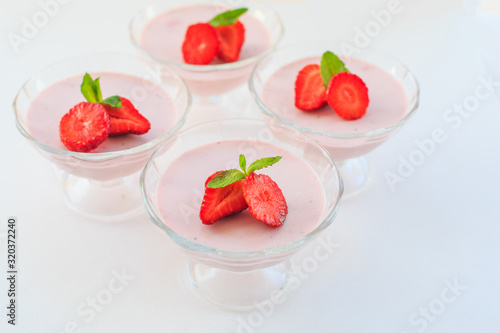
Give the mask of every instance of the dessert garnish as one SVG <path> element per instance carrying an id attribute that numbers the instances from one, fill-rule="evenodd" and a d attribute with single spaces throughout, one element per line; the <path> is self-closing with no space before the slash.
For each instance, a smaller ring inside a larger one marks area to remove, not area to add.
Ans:
<path id="1" fill-rule="evenodd" d="M 86 102 L 81 102 L 69 110 L 62 118 L 59 125 L 59 132 L 61 141 L 69 150 L 77 152 L 88 152 L 98 147 L 101 143 L 105 141 L 109 134 L 110 130 L 110 118 L 102 104 L 97 104 Z"/>
<path id="2" fill-rule="evenodd" d="M 368 90 L 364 82 L 357 75 L 350 73 L 338 56 L 328 50 L 323 55 L 321 61 L 321 65 L 315 64 L 306 65 L 297 75 L 295 83 L 295 106 L 304 111 L 313 111 L 318 109 L 328 103 L 339 116 L 346 120 L 355 120 L 360 118 L 365 115 L 369 103 Z"/>
<path id="3" fill-rule="evenodd" d="M 241 15 L 247 11 L 247 8 L 241 8 L 225 12 L 218 15 L 208 22 L 213 26 L 214 26 L 219 40 L 219 48 L 218 57 L 225 62 L 233 62 L 239 59 L 240 52 L 245 39 L 245 29 L 243 24 L 238 19 Z"/>
<path id="4" fill-rule="evenodd" d="M 346 72 L 342 72 L 332 77 L 328 85 L 327 92 L 327 102 L 342 119 L 349 120 L 355 120 L 360 118 L 365 115 L 369 103 L 368 90 L 364 82 L 356 75 Z"/>
<path id="5" fill-rule="evenodd" d="M 216 172 L 207 178 L 205 185 L 205 192 L 200 212 L 200 219 L 205 224 L 212 224 L 225 217 L 242 211 L 248 208 L 251 215 L 260 221 L 272 227 L 279 227 L 284 223 L 288 210 L 285 198 L 279 186 L 268 176 L 264 174 L 256 174 L 255 171 L 268 167 L 278 162 L 282 156 L 261 158 L 250 164 L 247 169 L 245 156 L 242 153 L 239 157 L 239 163 L 241 170 L 236 169 L 232 169 Z"/>
<path id="6" fill-rule="evenodd" d="M 186 32 L 184 41 L 182 45 L 183 58 L 186 63 L 200 65 L 209 64 L 217 56 L 219 49 L 219 41 L 214 27 L 207 23 L 198 23 L 189 26 Z"/>
<path id="7" fill-rule="evenodd" d="M 318 109 L 326 104 L 326 89 L 324 85 L 320 70 L 320 65 L 316 64 L 305 65 L 307 66 L 300 70 L 297 76 L 295 84 L 295 103 L 296 107 L 304 111 L 312 111 Z"/>
<path id="8" fill-rule="evenodd" d="M 147 133 L 151 126 L 149 121 L 143 116 L 139 112 L 129 100 L 121 96 L 121 107 L 115 107 L 108 104 L 103 104 L 110 118 L 110 136 L 118 136 L 126 134 L 134 134 L 139 135 Z"/>
<path id="9" fill-rule="evenodd" d="M 248 204 L 249 210 L 252 216 L 272 227 L 279 227 L 284 223 L 288 210 L 287 204 L 282 192 L 278 185 L 268 176 L 264 174 L 260 174 L 250 173 L 244 181 L 242 186 L 243 192 L 243 196 Z"/>
<path id="10" fill-rule="evenodd" d="M 182 46 L 183 60 L 189 64 L 203 65 L 211 63 L 217 57 L 226 62 L 233 62 L 238 60 L 245 37 L 245 29 L 243 24 L 239 21 L 239 17 L 248 10 L 246 8 L 241 8 L 224 12 L 216 16 L 208 22 L 198 23 L 188 26 Z"/>
<path id="11" fill-rule="evenodd" d="M 117 136 L 127 134 L 143 134 L 149 131 L 150 127 L 149 121 L 139 113 L 128 99 L 118 96 L 112 96 L 103 100 L 99 82 L 99 78 L 93 80 L 90 75 L 85 73 L 81 87 L 81 91 L 87 102 L 82 102 L 76 105 L 67 113 L 62 118 L 59 125 L 59 130 L 60 138 L 64 145 L 71 151 L 84 152 L 88 152 L 96 148 L 110 136 Z"/>
<path id="12" fill-rule="evenodd" d="M 221 219 L 232 214 L 240 212 L 249 207 L 243 196 L 242 185 L 242 181 L 236 181 L 228 185 L 218 188 L 214 188 L 207 186 L 213 179 L 224 171 L 218 171 L 208 177 L 205 183 L 205 191 L 202 205 L 200 211 L 200 218 L 204 224 L 212 224 Z"/>

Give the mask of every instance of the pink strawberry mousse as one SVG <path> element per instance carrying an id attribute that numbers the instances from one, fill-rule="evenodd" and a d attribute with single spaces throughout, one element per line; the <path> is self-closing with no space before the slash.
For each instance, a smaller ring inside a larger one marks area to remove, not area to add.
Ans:
<path id="1" fill-rule="evenodd" d="M 233 89 L 247 81 L 253 66 L 253 62 L 243 65 L 238 64 L 262 54 L 270 48 L 273 42 L 270 31 L 261 21 L 249 12 L 244 13 L 239 19 L 245 27 L 245 38 L 238 62 L 226 64 L 217 58 L 209 65 L 190 65 L 184 64 L 181 48 L 188 25 L 203 22 L 207 22 L 217 15 L 230 8 L 222 9 L 215 5 L 188 5 L 166 11 L 158 15 L 145 25 L 136 42 L 141 49 L 160 62 L 175 65 L 174 69 L 185 81 L 193 95 L 202 96 L 212 96 L 219 95 Z"/>
<path id="2" fill-rule="evenodd" d="M 100 77 L 101 90 L 105 96 L 118 95 L 129 99 L 144 117 L 150 121 L 152 127 L 148 133 L 141 135 L 126 135 L 115 137 L 109 137 L 96 149 L 86 154 L 107 153 L 119 152 L 137 147 L 147 143 L 163 135 L 171 129 L 178 120 L 173 102 L 169 95 L 157 86 L 149 85 L 138 94 L 138 87 L 143 87 L 143 80 L 137 77 L 122 74 L 108 73 L 93 73 L 94 78 Z M 66 113 L 76 104 L 85 100 L 80 91 L 83 74 L 62 80 L 48 87 L 33 99 L 28 109 L 27 124 L 30 134 L 37 140 L 46 145 L 62 150 L 68 150 L 61 141 L 59 135 L 59 123 L 62 117 Z M 142 168 L 151 152 L 146 151 L 139 154 L 128 154 L 124 156 L 117 156 L 113 159 L 103 157 L 101 162 L 97 157 L 92 161 L 73 159 L 66 156 L 51 156 L 60 167 L 69 173 L 96 180 L 108 180 L 126 176 Z"/>
<path id="3" fill-rule="evenodd" d="M 190 241 L 219 249 L 238 251 L 264 249 L 282 245 L 298 239 L 312 231 L 322 222 L 325 198 L 321 184 L 314 170 L 300 158 L 288 151 L 268 143 L 235 140 L 212 143 L 186 152 L 177 159 L 167 170 L 163 176 L 158 187 L 158 203 L 162 220 L 175 232 Z M 256 173 L 269 175 L 280 187 L 288 204 L 288 214 L 283 226 L 272 228 L 254 218 L 247 210 L 224 218 L 211 225 L 205 225 L 201 222 L 199 214 L 204 192 L 204 185 L 207 178 L 216 171 L 237 168 L 238 155 L 243 152 L 249 161 L 270 156 L 282 156 L 281 160 L 271 167 L 256 171 Z"/>
<path id="4" fill-rule="evenodd" d="M 408 104 L 408 98 L 400 83 L 388 72 L 377 66 L 355 58 L 341 58 L 350 72 L 359 76 L 367 84 L 370 102 L 366 114 L 360 119 L 349 121 L 340 118 L 328 104 L 315 111 L 305 112 L 296 108 L 294 104 L 294 83 L 298 72 L 306 65 L 321 62 L 321 57 L 313 57 L 300 60 L 284 66 L 270 77 L 263 89 L 262 98 L 266 107 L 279 116 L 298 126 L 314 131 L 319 131 L 343 135 L 368 133 L 392 125 L 406 116 Z M 335 160 L 339 161 L 364 155 L 379 145 L 383 141 L 377 140 L 368 140 L 363 137 L 345 139 L 312 134 L 310 135 L 327 149 Z"/>

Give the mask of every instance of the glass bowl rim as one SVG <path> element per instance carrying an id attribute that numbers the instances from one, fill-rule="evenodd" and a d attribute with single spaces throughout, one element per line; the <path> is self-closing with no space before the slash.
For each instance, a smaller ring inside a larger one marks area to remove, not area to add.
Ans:
<path id="1" fill-rule="evenodd" d="M 285 50 L 289 48 L 300 47 L 304 48 L 311 44 L 318 45 L 318 43 L 337 43 L 340 41 L 330 40 L 322 40 L 316 41 L 304 41 L 283 45 L 277 48 L 259 60 L 252 71 L 248 84 L 250 92 L 258 106 L 263 112 L 300 131 L 311 134 L 315 134 L 330 137 L 344 139 L 360 138 L 371 137 L 383 134 L 389 132 L 405 123 L 408 119 L 412 117 L 418 108 L 420 91 L 418 82 L 413 74 L 407 67 L 394 57 L 384 52 L 374 48 L 363 48 L 361 52 L 368 52 L 372 54 L 377 54 L 391 60 L 393 64 L 403 69 L 410 79 L 415 88 L 414 100 L 408 100 L 409 103 L 406 108 L 406 113 L 404 117 L 389 125 L 372 131 L 353 133 L 345 133 L 327 132 L 313 129 L 296 124 L 277 114 L 268 108 L 258 95 L 254 82 L 259 66 L 276 53 Z M 357 58 L 354 54 L 352 57 Z M 343 55 L 338 56 L 342 58 Z"/>
<path id="2" fill-rule="evenodd" d="M 167 65 L 194 72 L 208 72 L 226 70 L 242 68 L 256 62 L 270 53 L 275 49 L 283 37 L 284 33 L 284 26 L 282 20 L 275 10 L 263 4 L 254 5 L 249 7 L 249 11 L 254 8 L 259 9 L 264 9 L 271 13 L 276 20 L 279 29 L 277 38 L 276 38 L 268 49 L 256 55 L 245 59 L 227 63 L 208 65 L 198 65 L 182 63 L 158 58 L 143 48 L 138 40 L 134 39 L 134 32 L 133 27 L 135 22 L 139 15 L 151 8 L 161 8 L 161 13 L 156 15 L 155 17 L 171 9 L 189 6 L 201 5 L 205 5 L 208 3 L 203 3 L 199 3 L 185 4 L 181 6 L 173 6 L 165 5 L 165 3 L 150 3 L 141 8 L 132 18 L 129 24 L 129 33 L 131 41 L 135 48 L 142 52 L 155 61 Z M 229 5 L 228 8 L 232 8 Z"/>
<path id="3" fill-rule="evenodd" d="M 318 234 L 332 224 L 338 212 L 340 203 L 344 189 L 343 180 L 339 168 L 326 149 L 314 140 L 294 128 L 278 122 L 272 124 L 275 127 L 280 127 L 295 134 L 314 146 L 326 157 L 334 168 L 338 182 L 338 193 L 333 206 L 324 218 L 312 231 L 301 237 L 287 243 L 271 247 L 254 250 L 235 250 L 219 249 L 212 246 L 204 245 L 187 239 L 166 225 L 154 210 L 148 198 L 145 184 L 148 171 L 151 168 L 156 157 L 162 150 L 169 143 L 185 133 L 194 131 L 198 128 L 215 124 L 222 123 L 236 122 L 244 124 L 253 123 L 266 126 L 270 125 L 273 119 L 264 120 L 245 118 L 229 118 L 204 122 L 179 131 L 169 138 L 155 150 L 146 164 L 141 173 L 140 180 L 140 186 L 147 214 L 150 219 L 155 225 L 168 234 L 171 239 L 183 249 L 199 252 L 229 259 L 247 259 L 288 254 L 299 248 Z"/>
<path id="4" fill-rule="evenodd" d="M 27 128 L 21 122 L 18 112 L 18 103 L 22 93 L 28 85 L 40 75 L 63 64 L 70 63 L 76 60 L 93 57 L 97 58 L 104 57 L 115 57 L 128 58 L 145 64 L 150 63 L 154 65 L 159 65 L 149 59 L 144 59 L 134 54 L 119 52 L 96 52 L 87 54 L 74 56 L 62 59 L 42 68 L 30 76 L 23 84 L 17 93 L 13 103 L 13 109 L 17 128 L 25 138 L 47 152 L 63 156 L 69 156 L 83 160 L 90 161 L 97 161 L 144 152 L 153 147 L 172 134 L 178 131 L 184 123 L 190 110 L 192 102 L 192 97 L 188 88 L 183 79 L 165 65 L 161 64 L 162 70 L 167 72 L 180 82 L 181 86 L 181 90 L 185 91 L 187 99 L 186 102 L 186 107 L 178 121 L 167 132 L 152 140 L 137 146 L 127 149 L 108 152 L 92 153 L 94 152 L 77 152 L 53 147 L 38 140 L 32 136 Z"/>

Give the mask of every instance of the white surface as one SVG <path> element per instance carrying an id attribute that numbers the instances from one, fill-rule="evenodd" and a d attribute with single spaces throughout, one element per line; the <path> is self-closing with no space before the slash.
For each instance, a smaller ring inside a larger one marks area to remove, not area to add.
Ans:
<path id="1" fill-rule="evenodd" d="M 173 243 L 144 216 L 128 223 L 109 225 L 94 223 L 76 215 L 65 206 L 58 183 L 49 163 L 30 147 L 15 127 L 11 104 L 17 91 L 30 75 L 57 60 L 79 54 L 108 50 L 135 52 L 128 38 L 128 21 L 145 4 L 141 1 L 68 0 L 39 32 L 15 53 L 7 38 L 9 32 L 20 32 L 24 17 L 30 18 L 42 9 L 37 1 L 2 0 L 0 4 L 1 148 L 0 232 L 5 232 L 7 215 L 19 218 L 18 255 L 19 272 L 17 326 L 8 325 L 5 306 L 7 299 L 5 237 L 0 239 L 0 332 L 294 332 L 498 332 L 500 328 L 500 303 L 499 226 L 500 114 L 494 98 L 488 98 L 455 128 L 442 117 L 449 109 L 473 96 L 480 77 L 499 72 L 493 60 L 483 66 L 481 54 L 499 54 L 498 40 L 487 39 L 494 25 L 477 25 L 478 16 L 459 1 L 400 1 L 400 10 L 369 44 L 396 56 L 411 69 L 419 81 L 421 89 L 420 107 L 414 118 L 391 140 L 368 156 L 373 168 L 371 184 L 362 194 L 342 203 L 338 218 L 321 238 L 336 243 L 333 253 L 303 278 L 299 287 L 287 296 L 286 302 L 264 312 L 237 313 L 221 310 L 197 298 L 184 282 L 185 258 Z M 268 1 L 280 14 L 287 30 L 283 43 L 339 35 L 352 42 L 357 28 L 363 29 L 373 18 L 371 12 L 386 8 L 391 1 L 319 1 Z M 441 129 L 447 138 L 392 192 L 384 176 L 387 171 L 396 173 L 402 156 L 406 159 L 418 148 L 415 142 L 430 138 L 433 129 Z M 98 295 L 103 297 L 107 289 L 120 286 L 113 275 L 123 270 L 133 278 L 93 317 L 86 303 Z M 314 260 L 314 251 L 319 243 L 315 242 L 293 259 L 299 267 Z M 246 88 L 241 88 L 233 96 L 255 107 Z M 467 289 L 452 291 L 447 284 L 456 282 Z M 207 117 L 191 113 L 191 124 Z M 256 326 L 242 329 L 243 320 Z M 429 311 L 427 319 L 419 313 Z"/>

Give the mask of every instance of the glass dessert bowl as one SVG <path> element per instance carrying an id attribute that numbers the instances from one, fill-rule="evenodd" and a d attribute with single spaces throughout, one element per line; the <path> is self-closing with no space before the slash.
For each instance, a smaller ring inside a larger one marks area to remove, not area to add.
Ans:
<path id="1" fill-rule="evenodd" d="M 363 189 L 369 178 L 369 165 L 363 156 L 379 146 L 400 129 L 415 112 L 418 106 L 419 90 L 417 81 L 407 68 L 392 57 L 376 50 L 364 49 L 354 55 L 346 56 L 342 54 L 339 41 L 323 41 L 321 42 L 305 42 L 281 47 L 265 57 L 256 65 L 249 81 L 249 87 L 257 104 L 263 112 L 306 134 L 325 147 L 339 165 L 344 181 L 346 195 L 352 195 Z M 307 64 L 320 64 L 322 54 L 327 51 L 332 51 L 344 62 L 347 69 L 361 78 L 366 84 L 370 101 L 365 116 L 356 120 L 345 120 L 339 117 L 328 104 L 315 111 L 306 112 L 298 109 L 294 103 L 294 85 L 297 74 Z"/>
<path id="2" fill-rule="evenodd" d="M 17 127 L 23 136 L 46 158 L 52 163 L 61 182 L 65 200 L 69 207 L 86 217 L 105 222 L 119 221 L 133 217 L 144 211 L 138 179 L 141 171 L 151 154 L 161 141 L 179 129 L 184 122 L 190 105 L 191 97 L 183 81 L 165 66 L 130 55 L 115 53 L 100 53 L 67 59 L 56 63 L 42 70 L 27 80 L 15 98 L 14 107 Z M 108 96 L 117 95 L 128 98 L 143 115 L 150 120 L 151 128 L 147 134 L 109 137 L 97 148 L 87 153 L 71 151 L 62 143 L 59 134 L 59 124 L 61 117 L 75 105 L 85 100 L 79 89 L 85 72 L 95 78 L 100 77 L 100 83 L 103 93 Z"/>
<path id="3" fill-rule="evenodd" d="M 239 59 L 234 62 L 223 62 L 217 58 L 208 65 L 198 65 L 188 64 L 184 62 L 181 48 L 188 25 L 200 22 L 207 22 L 219 13 L 232 9 L 215 3 L 199 3 L 199 1 L 181 1 L 177 0 L 148 5 L 137 13 L 131 21 L 130 28 L 132 42 L 142 53 L 161 63 L 171 66 L 176 73 L 183 78 L 196 101 L 196 105 L 208 107 L 222 104 L 221 96 L 247 82 L 254 65 L 260 58 L 273 50 L 283 35 L 283 27 L 280 19 L 274 11 L 262 5 L 253 5 L 238 19 L 245 25 L 245 40 L 242 47 Z"/>
<path id="4" fill-rule="evenodd" d="M 332 223 L 337 213 L 343 190 L 341 177 L 331 157 L 320 145 L 298 131 L 273 120 L 265 121 L 242 119 L 231 119 L 204 123 L 179 132 L 170 138 L 152 155 L 141 176 L 141 187 L 147 212 L 152 222 L 162 230 L 184 251 L 188 258 L 188 277 L 198 294 L 211 302 L 230 309 L 249 309 L 285 291 L 291 275 L 290 257 L 303 246 L 309 243 Z M 282 226 L 273 228 L 254 218 L 247 210 L 228 216 L 208 226 L 199 220 L 206 178 L 216 171 L 238 167 L 238 154 L 244 154 L 249 162 L 265 156 L 282 156 L 282 160 L 270 167 L 255 172 L 269 175 L 282 190 L 288 204 L 288 214 Z"/>

